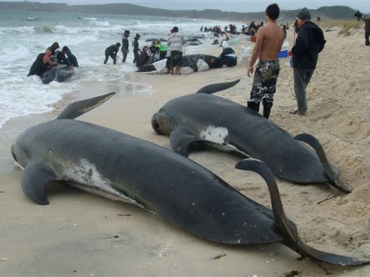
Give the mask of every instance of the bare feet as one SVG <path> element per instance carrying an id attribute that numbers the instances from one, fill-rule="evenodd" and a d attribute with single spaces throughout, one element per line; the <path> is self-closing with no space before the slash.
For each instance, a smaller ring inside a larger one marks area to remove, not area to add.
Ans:
<path id="1" fill-rule="evenodd" d="M 305 112 L 301 112 L 297 110 L 294 111 L 289 113 L 296 115 L 305 116 L 306 116 L 307 113 Z"/>

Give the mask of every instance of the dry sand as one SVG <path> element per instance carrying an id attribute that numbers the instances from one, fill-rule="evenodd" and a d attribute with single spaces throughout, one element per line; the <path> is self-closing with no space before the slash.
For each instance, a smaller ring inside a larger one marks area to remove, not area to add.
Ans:
<path id="1" fill-rule="evenodd" d="M 116 90 L 117 95 L 100 107 L 78 118 L 134 135 L 170 149 L 168 137 L 156 135 L 150 125 L 151 116 L 167 101 L 176 97 L 194 92 L 207 84 L 241 79 L 240 83 L 233 88 L 217 94 L 245 105 L 249 95 L 252 80 L 246 76 L 246 63 L 238 66 L 179 76 L 136 73 L 127 77 L 133 84 L 128 86 L 118 83 L 106 84 L 102 83 L 94 84 L 70 96 L 56 106 L 55 112 L 9 121 L 2 130 L 0 150 L 7 157 L 1 161 L 0 214 L 0 276 L 165 276 L 282 276 L 294 270 L 301 272 L 301 276 L 370 276 L 370 266 L 350 267 L 338 267 L 316 263 L 306 259 L 300 260 L 298 254 L 281 244 L 249 246 L 229 246 L 207 242 L 177 228 L 133 206 L 112 201 L 65 186 L 54 184 L 48 188 L 49 206 L 36 205 L 26 198 L 20 187 L 21 170 L 14 166 L 9 150 L 11 142 L 21 130 L 40 122 L 54 118 L 68 102 Z M 320 140 L 330 161 L 340 169 L 340 177 L 354 191 L 347 196 L 326 185 L 297 185 L 277 178 L 283 204 L 289 218 L 297 224 L 301 238 L 311 246 L 321 250 L 341 254 L 352 254 L 356 251 L 368 249 L 370 230 L 370 127 L 369 114 L 370 102 L 368 74 L 370 67 L 368 60 L 370 48 L 364 46 L 364 30 L 355 30 L 348 36 L 338 36 L 339 28 L 335 28 L 325 33 L 327 44 L 319 59 L 318 67 L 308 88 L 308 116 L 304 117 L 288 114 L 296 109 L 291 68 L 287 65 L 288 59 L 281 59 L 281 73 L 270 120 L 294 135 L 305 132 L 312 134 Z M 207 149 L 201 152 L 191 154 L 190 158 L 205 166 L 246 195 L 264 205 L 270 207 L 270 201 L 265 184 L 257 174 L 234 170 L 234 166 L 239 158 Z M 244 40 L 233 47 L 239 55 L 241 48 L 252 44 Z M 214 45 L 207 54 L 219 54 L 221 49 Z M 134 96 L 125 96 L 125 92 L 131 90 L 144 92 Z M 292 46 L 292 29 L 287 37 Z"/>

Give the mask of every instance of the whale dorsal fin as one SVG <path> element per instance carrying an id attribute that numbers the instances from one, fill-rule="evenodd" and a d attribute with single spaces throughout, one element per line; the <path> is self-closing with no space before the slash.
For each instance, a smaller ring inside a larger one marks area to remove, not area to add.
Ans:
<path id="1" fill-rule="evenodd" d="M 107 94 L 100 96 L 79 101 L 69 104 L 59 115 L 56 119 L 74 119 L 83 114 L 101 105 L 115 94 L 115 92 L 112 92 Z"/>
<path id="2" fill-rule="evenodd" d="M 202 88 L 195 93 L 200 93 L 211 94 L 215 93 L 219 91 L 225 90 L 232 87 L 238 83 L 239 83 L 240 79 L 238 79 L 238 80 L 230 82 L 219 83 L 215 84 L 208 85 Z"/>

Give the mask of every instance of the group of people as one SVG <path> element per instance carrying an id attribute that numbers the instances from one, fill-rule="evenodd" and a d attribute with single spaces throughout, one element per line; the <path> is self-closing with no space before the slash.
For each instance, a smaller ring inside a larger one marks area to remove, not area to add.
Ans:
<path id="1" fill-rule="evenodd" d="M 248 107 L 258 112 L 262 101 L 263 109 L 263 116 L 269 118 L 276 90 L 276 85 L 280 70 L 278 55 L 280 51 L 286 35 L 277 22 L 280 12 L 279 5 L 271 4 L 266 9 L 265 14 L 267 24 L 259 26 L 256 36 L 255 45 L 251 55 L 247 73 L 248 78 L 254 74 Z M 294 90 L 297 101 L 297 109 L 290 113 L 302 116 L 306 115 L 307 109 L 306 88 L 312 77 L 318 60 L 318 55 L 323 49 L 326 43 L 323 32 L 316 24 L 311 21 L 311 14 L 307 8 L 303 8 L 296 14 L 297 30 L 297 37 L 291 50 L 293 62 Z M 183 54 L 182 49 L 186 43 L 186 39 L 179 31 L 178 27 L 171 28 L 167 43 L 167 49 L 158 41 L 152 41 L 150 47 L 146 45 L 140 50 L 139 45 L 140 34 L 136 34 L 133 45 L 134 58 L 133 62 L 139 67 L 159 59 L 168 58 L 170 73 L 178 76 Z M 45 52 L 38 55 L 32 66 L 28 75 L 36 75 L 41 76 L 52 67 L 63 64 L 71 70 L 78 65 L 77 59 L 66 45 L 58 52 L 59 42 L 54 42 Z M 221 45 L 223 49 L 219 57 L 210 61 L 212 63 L 218 63 L 228 66 L 236 66 L 237 58 L 235 52 L 225 40 Z M 121 42 L 117 43 L 106 48 L 104 65 L 111 57 L 115 65 Z M 122 36 L 122 62 L 126 62 L 129 51 L 129 43 L 128 38 L 131 32 L 127 29 Z M 370 45 L 369 40 L 370 31 L 370 17 L 364 19 L 369 29 L 366 33 L 366 45 Z M 258 58 L 256 69 L 254 66 Z"/>
<path id="2" fill-rule="evenodd" d="M 187 42 L 185 38 L 179 31 L 178 27 L 175 26 L 170 30 L 170 34 L 167 41 L 167 47 L 160 42 L 162 41 L 152 41 L 150 47 L 146 45 L 141 49 L 139 47 L 139 43 L 140 35 L 136 34 L 133 41 L 133 50 L 134 58 L 133 62 L 137 67 L 141 67 L 146 64 L 154 62 L 158 60 L 166 58 L 168 52 L 169 53 L 170 65 L 170 70 L 171 74 L 175 75 L 179 75 L 179 68 L 181 65 L 183 46 Z M 116 64 L 117 56 L 121 43 L 117 42 L 117 43 L 106 48 L 105 53 L 105 57 L 104 64 L 106 64 L 110 56 L 112 59 L 114 64 Z M 123 35 L 122 42 L 122 51 L 123 55 L 122 62 L 126 62 L 127 56 L 129 52 L 129 44 L 128 39 L 130 35 L 130 31 L 126 30 Z"/>
<path id="3" fill-rule="evenodd" d="M 167 44 L 170 50 L 170 55 L 168 58 L 169 70 L 172 75 L 179 75 L 179 68 L 181 67 L 183 58 L 182 53 L 182 48 L 186 41 L 183 35 L 178 32 L 178 28 L 176 26 L 171 30 L 171 34 L 168 39 Z M 221 44 L 222 48 L 223 48 L 221 54 L 217 57 L 211 58 L 207 63 L 210 68 L 218 68 L 224 66 L 231 67 L 237 65 L 237 57 L 235 52 L 229 45 L 225 39 Z"/>
<path id="4" fill-rule="evenodd" d="M 133 51 L 134 57 L 133 62 L 138 68 L 146 64 L 165 58 L 167 51 L 166 45 L 161 44 L 160 40 L 156 41 L 152 41 L 150 47 L 146 45 L 140 49 L 139 45 L 139 41 L 141 37 L 140 34 L 136 34 L 133 40 Z M 115 65 L 117 61 L 117 55 L 121 46 L 121 43 L 117 42 L 117 43 L 106 48 L 105 53 L 105 58 L 104 63 L 105 65 L 110 57 Z M 129 51 L 129 41 L 130 31 L 125 29 L 122 39 L 122 64 L 126 62 Z"/>
<path id="5" fill-rule="evenodd" d="M 274 95 L 276 91 L 276 85 L 280 70 L 278 55 L 280 53 L 285 36 L 281 27 L 277 25 L 277 20 L 280 14 L 280 10 L 278 4 L 271 4 L 266 9 L 265 13 L 267 24 L 259 28 L 256 37 L 255 46 L 251 55 L 247 74 L 249 77 L 254 73 L 253 83 L 248 103 L 248 107 L 258 112 L 262 101 L 263 109 L 263 117 L 269 118 L 274 99 Z M 296 40 L 291 50 L 292 54 L 293 63 L 294 90 L 297 101 L 297 110 L 290 112 L 296 115 L 305 116 L 307 112 L 307 107 L 306 88 L 312 77 L 318 60 L 318 55 L 324 48 L 326 41 L 322 30 L 315 23 L 311 22 L 311 14 L 307 8 L 303 8 L 296 14 L 297 22 L 299 26 Z M 259 60 L 255 68 L 253 67 L 258 58 Z"/>
<path id="6" fill-rule="evenodd" d="M 39 53 L 31 67 L 28 76 L 36 75 L 40 77 L 43 76 L 54 68 L 60 65 L 63 65 L 69 69 L 67 70 L 73 71 L 74 67 L 78 67 L 78 62 L 76 57 L 71 51 L 68 46 L 64 46 L 60 52 L 59 47 L 59 42 L 55 42 L 42 53 Z"/>

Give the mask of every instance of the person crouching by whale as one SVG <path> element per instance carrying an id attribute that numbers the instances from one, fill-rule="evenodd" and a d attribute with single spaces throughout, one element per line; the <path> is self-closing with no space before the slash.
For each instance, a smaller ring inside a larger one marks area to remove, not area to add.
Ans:
<path id="1" fill-rule="evenodd" d="M 230 47 L 226 40 L 224 40 L 221 45 L 223 49 L 222 53 L 221 53 L 217 59 L 219 64 L 225 65 L 228 67 L 236 66 L 237 64 L 237 57 L 234 50 Z"/>
<path id="2" fill-rule="evenodd" d="M 150 59 L 153 54 L 148 53 L 149 49 L 149 47 L 148 46 L 144 46 L 141 51 L 139 56 L 136 62 L 136 66 L 139 68 L 148 63 L 150 63 Z"/>
<path id="3" fill-rule="evenodd" d="M 38 75 L 40 78 L 43 74 L 43 73 L 50 69 L 51 67 L 59 65 L 57 61 L 53 61 L 52 59 L 54 56 L 56 51 L 59 47 L 59 46 L 58 42 L 54 42 L 51 46 L 48 47 L 44 53 L 42 53 L 38 54 L 38 55 L 33 63 L 27 76 Z"/>
<path id="4" fill-rule="evenodd" d="M 52 60 L 52 59 L 54 56 L 56 51 L 59 47 L 59 46 L 58 42 L 54 42 L 52 45 L 47 48 L 43 57 L 43 62 L 51 67 L 53 66 L 57 66 L 58 64 L 58 62 Z"/>
<path id="5" fill-rule="evenodd" d="M 106 64 L 110 56 L 113 60 L 113 63 L 116 64 L 116 60 L 117 54 L 121 45 L 119 42 L 114 45 L 109 46 L 105 51 L 105 57 L 104 64 Z"/>
<path id="6" fill-rule="evenodd" d="M 64 46 L 63 49 L 65 49 L 66 56 L 68 61 L 74 66 L 72 67 L 78 67 L 78 62 L 76 57 L 67 46 Z"/>
<path id="7" fill-rule="evenodd" d="M 276 89 L 276 85 L 280 70 L 278 55 L 282 47 L 284 40 L 284 32 L 277 23 L 280 12 L 279 6 L 276 4 L 271 4 L 266 9 L 265 13 L 267 24 L 259 28 L 256 37 L 256 41 L 250 60 L 249 66 L 247 72 L 247 76 L 251 78 L 251 74 L 255 73 L 254 75 L 252 87 L 250 94 L 250 100 L 248 100 L 248 107 L 258 112 L 261 100 L 262 100 L 264 109 L 263 112 L 263 116 L 268 119 L 273 105 L 274 96 Z M 258 57 L 259 61 L 254 72 L 254 65 Z"/>
<path id="8" fill-rule="evenodd" d="M 64 64 L 68 66 L 68 69 L 73 70 L 73 64 L 69 61 L 67 57 L 67 53 L 68 47 L 66 46 L 65 45 L 62 49 L 62 51 L 57 51 L 56 53 L 56 57 L 59 64 Z"/>

